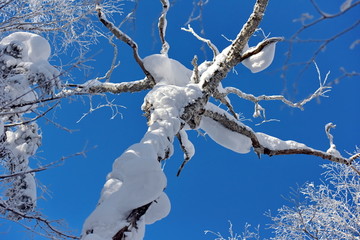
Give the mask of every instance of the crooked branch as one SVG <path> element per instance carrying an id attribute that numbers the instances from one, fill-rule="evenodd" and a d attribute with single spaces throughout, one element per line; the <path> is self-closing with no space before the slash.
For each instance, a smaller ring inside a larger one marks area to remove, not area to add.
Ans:
<path id="1" fill-rule="evenodd" d="M 135 41 L 126 34 L 123 32 L 107 19 L 105 15 L 102 11 L 102 9 L 98 4 L 96 7 L 97 14 L 98 12 L 98 17 L 101 23 L 111 31 L 117 38 L 125 43 L 130 46 L 133 50 L 133 56 L 140 67 L 146 76 L 150 81 L 151 83 L 155 85 L 155 81 L 152 75 L 148 72 L 144 66 L 143 62 L 138 53 L 138 47 Z"/>
<path id="2" fill-rule="evenodd" d="M 199 40 L 207 44 L 209 48 L 213 51 L 213 61 L 214 61 L 216 56 L 220 53 L 217 47 L 208 39 L 206 39 L 200 36 L 191 28 L 190 24 L 188 24 L 188 28 L 181 28 L 181 30 L 188 32 L 189 32 Z"/>

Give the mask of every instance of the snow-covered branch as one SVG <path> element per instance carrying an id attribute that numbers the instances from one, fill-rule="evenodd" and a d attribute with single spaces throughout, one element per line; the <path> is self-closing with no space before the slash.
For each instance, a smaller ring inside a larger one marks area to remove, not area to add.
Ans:
<path id="1" fill-rule="evenodd" d="M 245 58 L 242 58 L 243 50 L 251 36 L 252 36 L 258 27 L 263 17 L 268 1 L 269 0 L 257 0 L 254 6 L 253 11 L 249 18 L 240 31 L 236 38 L 229 47 L 225 49 L 217 56 L 215 60 L 209 68 L 202 74 L 200 79 L 200 83 L 203 89 L 207 92 L 211 94 L 216 90 L 218 86 L 220 81 L 224 79 L 229 71 L 235 66 L 241 62 Z"/>
<path id="2" fill-rule="evenodd" d="M 282 155 L 303 154 L 316 156 L 334 162 L 350 165 L 350 159 L 345 158 L 339 155 L 335 155 L 308 147 L 302 143 L 298 143 L 294 141 L 284 141 L 274 137 L 267 135 L 263 133 L 256 133 L 250 128 L 237 121 L 231 116 L 223 110 L 219 109 L 217 111 L 209 110 L 205 110 L 204 116 L 212 119 L 221 125 L 223 128 L 247 137 L 251 143 L 251 146 L 260 158 L 261 153 L 269 156 Z M 229 135 L 222 132 L 222 134 L 225 138 Z"/>
<path id="3" fill-rule="evenodd" d="M 128 82 L 114 83 L 107 82 L 103 83 L 96 80 L 91 80 L 81 85 L 76 86 L 79 87 L 75 90 L 78 94 L 91 93 L 89 94 L 96 93 L 104 93 L 108 92 L 109 93 L 118 94 L 128 92 L 137 92 L 150 89 L 153 87 L 153 83 L 147 78 L 144 78 L 146 79 Z"/>
<path id="4" fill-rule="evenodd" d="M 169 0 L 160 0 L 162 4 L 163 9 L 161 15 L 159 19 L 158 26 L 160 38 L 162 43 L 162 47 L 161 54 L 163 54 L 167 55 L 170 47 L 168 43 L 165 38 L 166 34 L 167 22 L 166 16 L 169 9 L 170 8 L 170 4 Z"/>

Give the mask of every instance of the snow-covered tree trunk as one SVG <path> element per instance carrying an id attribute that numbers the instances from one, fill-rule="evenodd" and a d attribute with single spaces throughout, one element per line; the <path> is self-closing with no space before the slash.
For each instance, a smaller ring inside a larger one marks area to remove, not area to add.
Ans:
<path id="1" fill-rule="evenodd" d="M 263 133 L 258 133 L 240 121 L 231 104 L 228 95 L 232 93 L 255 104 L 254 117 L 262 116 L 265 112 L 259 102 L 270 100 L 278 100 L 291 107 L 302 109 L 307 102 L 324 95 L 330 88 L 324 85 L 326 80 L 320 79 L 320 86 L 311 96 L 297 103 L 293 103 L 281 95 L 265 96 L 255 96 L 232 87 L 222 87 L 222 81 L 233 68 L 241 63 L 255 73 L 265 70 L 272 62 L 275 55 L 276 43 L 282 41 L 282 37 L 266 38 L 255 46 L 249 47 L 248 42 L 258 27 L 264 15 L 268 0 L 257 0 L 250 16 L 230 45 L 221 51 L 210 41 L 201 37 L 189 26 L 186 30 L 210 47 L 214 55 L 212 60 L 198 64 L 195 56 L 193 60 L 194 69 L 190 70 L 167 55 L 171 45 L 166 41 L 167 14 L 170 6 L 169 0 L 159 0 L 163 8 L 158 24 L 162 47 L 161 52 L 141 59 L 136 42 L 118 28 L 106 18 L 106 13 L 111 11 L 108 2 L 94 1 L 71 1 L 70 10 L 59 14 L 58 9 L 66 9 L 68 1 L 59 0 L 45 1 L 34 1 L 30 4 L 10 0 L 8 3 L 31 8 L 23 18 L 4 14 L 9 23 L 5 22 L 0 31 L 6 32 L 15 29 L 32 30 L 42 32 L 54 31 L 60 29 L 63 37 L 71 42 L 83 43 L 81 35 L 93 30 L 92 25 L 87 25 L 83 31 L 73 33 L 77 22 L 94 9 L 101 23 L 117 38 L 131 47 L 133 51 L 133 57 L 145 75 L 143 80 L 117 83 L 110 83 L 111 72 L 116 68 L 115 60 L 105 77 L 90 80 L 83 84 L 60 84 L 58 78 L 59 72 L 49 64 L 50 46 L 45 39 L 35 34 L 20 32 L 11 34 L 0 42 L 0 102 L 1 111 L 0 120 L 0 154 L 3 166 L 7 168 L 9 173 L 6 178 L 12 185 L 7 191 L 6 199 L 0 199 L 0 207 L 3 213 L 12 218 L 24 218 L 36 206 L 36 191 L 34 173 L 29 166 L 29 157 L 34 154 L 41 141 L 41 136 L 35 121 L 37 117 L 30 119 L 24 115 L 34 113 L 41 116 L 36 110 L 41 102 L 49 102 L 74 95 L 133 92 L 150 90 L 144 100 L 142 108 L 148 121 L 148 130 L 139 142 L 131 146 L 118 158 L 114 161 L 112 170 L 108 175 L 97 206 L 84 223 L 81 239 L 88 240 L 138 240 L 144 238 L 145 226 L 165 217 L 170 212 L 170 201 L 164 192 L 167 182 L 161 167 L 162 161 L 171 157 L 173 153 L 175 137 L 179 139 L 184 155 L 184 161 L 179 170 L 178 175 L 195 152 L 194 147 L 188 139 L 186 131 L 202 129 L 217 143 L 238 153 L 249 153 L 252 148 L 259 157 L 264 154 L 269 155 L 307 154 L 350 166 L 359 174 L 358 170 L 351 164 L 358 155 L 347 158 L 341 156 L 330 138 L 330 148 L 326 151 L 316 150 L 295 141 L 285 141 Z M 24 18 L 34 13 L 43 24 Z M 211 103 L 212 99 L 218 100 L 226 106 L 225 110 Z M 45 224 L 58 234 L 46 221 L 42 219 Z M 97 34 L 91 33 L 91 39 Z M 7 4 L 1 7 L 7 9 Z M 110 36 L 110 43 L 114 45 Z"/>
<path id="2" fill-rule="evenodd" d="M 232 108 L 227 98 L 227 94 L 235 93 L 254 102 L 256 107 L 255 116 L 259 116 L 262 109 L 258 102 L 262 100 L 280 100 L 292 107 L 302 108 L 304 104 L 316 97 L 323 95 L 328 89 L 322 85 L 312 96 L 299 103 L 293 103 L 281 96 L 269 96 L 261 98 L 246 94 L 237 89 L 225 89 L 221 88 L 221 82 L 232 68 L 241 62 L 254 73 L 264 70 L 270 65 L 274 56 L 276 42 L 283 38 L 273 38 L 265 39 L 256 46 L 249 48 L 248 41 L 260 24 L 268 1 L 264 0 L 257 0 L 254 6 L 254 10 L 232 44 L 220 52 L 212 43 L 197 36 L 189 26 L 188 30 L 201 40 L 205 40 L 214 52 L 214 59 L 210 62 L 205 62 L 199 65 L 195 63 L 193 71 L 186 68 L 180 63 L 168 57 L 169 44 L 165 41 L 166 21 L 166 15 L 169 5 L 169 1 L 160 1 L 163 5 L 163 12 L 159 20 L 159 30 L 163 46 L 160 54 L 151 55 L 143 59 L 139 57 L 136 43 L 106 18 L 102 11 L 101 5 L 97 7 L 99 19 L 115 36 L 133 48 L 135 58 L 146 77 L 143 81 L 131 83 L 114 84 L 91 81 L 81 86 L 75 91 L 84 92 L 105 92 L 110 90 L 114 93 L 129 92 L 150 88 L 152 89 L 146 96 L 142 107 L 148 120 L 148 130 L 140 142 L 130 147 L 114 162 L 112 171 L 108 176 L 96 208 L 86 221 L 83 228 L 82 239 L 86 240 L 131 239 L 135 240 L 144 238 L 145 224 L 150 224 L 166 216 L 169 212 L 170 204 L 168 199 L 163 191 L 166 186 L 166 178 L 161 169 L 161 161 L 172 156 L 173 148 L 173 141 L 176 135 L 180 140 L 181 146 L 185 153 L 184 162 L 179 171 L 194 154 L 194 148 L 187 138 L 186 131 L 201 128 L 206 131 L 211 138 L 225 147 L 240 153 L 248 153 L 252 147 L 258 155 L 308 154 L 318 156 L 332 161 L 351 165 L 350 161 L 342 156 L 313 149 L 303 144 L 292 141 L 284 141 L 263 133 L 257 133 L 239 121 L 236 114 L 231 114 L 209 102 L 211 96 L 225 102 L 231 112 Z"/>

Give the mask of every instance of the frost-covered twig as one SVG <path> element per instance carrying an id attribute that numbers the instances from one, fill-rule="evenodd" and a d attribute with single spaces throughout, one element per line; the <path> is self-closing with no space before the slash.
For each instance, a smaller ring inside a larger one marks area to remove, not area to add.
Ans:
<path id="1" fill-rule="evenodd" d="M 91 96 L 89 96 L 90 98 L 89 102 L 90 106 L 88 111 L 82 115 L 82 117 L 76 122 L 78 123 L 83 119 L 95 111 L 105 107 L 111 109 L 112 113 L 111 119 L 113 119 L 119 114 L 121 115 L 119 108 L 124 108 L 124 106 L 112 103 L 115 100 L 109 101 L 105 94 L 106 104 L 100 104 L 94 107 L 91 98 Z"/>
<path id="2" fill-rule="evenodd" d="M 189 32 L 199 40 L 207 44 L 209 48 L 213 51 L 213 60 L 215 60 L 215 57 L 220 53 L 218 49 L 211 41 L 212 40 L 206 39 L 200 36 L 192 29 L 189 23 L 187 28 L 182 27 L 181 30 L 188 32 Z"/>
<path id="3" fill-rule="evenodd" d="M 138 47 L 134 40 L 132 39 L 118 28 L 111 22 L 107 19 L 105 15 L 102 11 L 101 5 L 97 5 L 96 8 L 97 14 L 98 12 L 98 17 L 101 23 L 111 31 L 117 38 L 125 43 L 130 46 L 133 50 L 133 56 L 140 67 L 146 76 L 152 84 L 155 84 L 155 81 L 152 75 L 145 68 L 143 62 L 138 53 Z"/>
<path id="4" fill-rule="evenodd" d="M 8 174 L 4 175 L 0 175 L 0 180 L 3 179 L 15 177 L 20 176 L 26 174 L 40 172 L 46 170 L 50 168 L 57 167 L 63 163 L 66 159 L 78 156 L 86 156 L 86 154 L 87 150 L 85 148 L 83 151 L 72 154 L 68 156 L 62 157 L 60 160 L 52 162 L 43 166 L 25 171 Z"/>
<path id="5" fill-rule="evenodd" d="M 200 22 L 200 25 L 203 25 L 202 23 L 203 15 L 203 7 L 210 1 L 208 0 L 193 0 L 193 8 L 191 13 L 187 21 L 184 25 L 187 25 L 191 23 L 191 22 L 198 21 Z M 197 16 L 194 16 L 196 11 L 197 5 L 199 8 L 199 12 Z M 204 31 L 202 26 L 202 32 Z"/>
<path id="6" fill-rule="evenodd" d="M 159 33 L 162 44 L 161 54 L 163 54 L 167 55 L 170 47 L 168 43 L 165 38 L 166 34 L 167 22 L 166 16 L 168 11 L 170 7 L 170 3 L 169 0 L 160 0 L 162 4 L 163 9 L 161 15 L 159 19 L 158 25 Z"/>
<path id="7" fill-rule="evenodd" d="M 360 236 L 359 225 L 360 214 L 359 207 L 359 197 L 360 177 L 347 166 L 338 164 L 323 164 L 325 171 L 323 174 L 324 178 L 319 185 L 310 182 L 291 193 L 291 195 L 288 200 L 294 206 L 282 206 L 275 217 L 270 214 L 267 214 L 273 222 L 270 226 L 274 234 L 274 239 L 356 239 Z M 360 164 L 355 164 L 357 168 Z"/>

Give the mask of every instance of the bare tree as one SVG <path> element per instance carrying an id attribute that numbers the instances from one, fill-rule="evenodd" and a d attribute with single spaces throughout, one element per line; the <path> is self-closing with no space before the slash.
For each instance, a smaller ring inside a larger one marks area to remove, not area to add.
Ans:
<path id="1" fill-rule="evenodd" d="M 345 0 L 339 3 L 325 4 L 320 5 L 314 0 L 308 0 L 309 10 L 293 20 L 295 26 L 300 25 L 292 35 L 286 39 L 287 47 L 286 58 L 282 68 L 281 76 L 284 80 L 284 92 L 291 95 L 291 90 L 296 93 L 299 81 L 315 60 L 316 61 L 322 55 L 326 55 L 327 50 L 333 42 L 339 41 L 342 37 L 355 31 L 360 23 L 359 19 L 351 17 L 354 12 L 360 3 L 359 1 Z M 350 77 L 359 76 L 360 74 L 358 69 L 353 69 L 345 64 L 338 66 L 337 78 L 327 83 L 328 86 L 339 83 L 342 79 Z M 357 46 L 359 39 L 355 37 L 351 44 L 343 44 L 340 46 L 343 51 L 351 54 Z M 300 57 L 299 50 L 308 46 L 315 47 L 313 51 L 309 51 L 305 57 Z M 309 30 L 321 29 L 322 34 L 319 38 L 309 35 Z M 336 28 L 328 28 L 324 29 L 323 26 L 331 26 L 331 24 L 336 25 Z M 290 79 L 288 76 L 290 72 L 296 76 L 294 79 Z"/>
<path id="2" fill-rule="evenodd" d="M 322 80 L 318 67 L 319 88 L 307 98 L 298 102 L 293 102 L 281 95 L 265 96 L 255 96 L 233 87 L 223 88 L 221 82 L 234 67 L 241 63 L 255 73 L 266 69 L 274 58 L 276 43 L 283 41 L 282 37 L 265 38 L 255 46 L 249 47 L 248 42 L 258 28 L 268 4 L 268 0 L 257 0 L 251 14 L 234 40 L 224 50 L 219 50 L 211 41 L 200 36 L 189 26 L 186 30 L 208 45 L 214 54 L 212 60 L 199 63 L 194 55 L 192 71 L 179 62 L 168 57 L 168 52 L 171 45 L 166 41 L 167 15 L 171 3 L 167 0 L 161 0 L 162 12 L 158 22 L 158 27 L 162 48 L 160 53 L 142 58 L 139 54 L 137 43 L 119 28 L 117 23 L 108 17 L 107 5 L 98 1 L 89 5 L 105 29 L 112 35 L 109 39 L 114 48 L 114 60 L 117 55 L 117 48 L 111 39 L 116 38 L 129 46 L 132 50 L 134 59 L 144 74 L 144 78 L 136 81 L 116 83 L 110 82 L 112 72 L 116 66 L 115 60 L 104 77 L 92 79 L 82 84 L 61 84 L 58 78 L 60 74 L 47 61 L 50 49 L 46 40 L 35 34 L 21 32 L 12 34 L 2 40 L 2 52 L 3 76 L 1 84 L 6 88 L 13 87 L 18 94 L 2 102 L 1 136 L 3 136 L 4 159 L 10 158 L 7 149 L 13 150 L 16 146 L 7 146 L 13 142 L 22 143 L 26 139 L 25 150 L 26 156 L 16 162 L 10 178 L 14 182 L 17 177 L 29 187 L 33 173 L 28 167 L 27 160 L 36 150 L 37 142 L 36 127 L 32 120 L 24 120 L 22 114 L 37 109 L 37 104 L 46 103 L 56 103 L 59 99 L 79 95 L 117 94 L 150 90 L 145 97 L 142 108 L 147 119 L 148 129 L 141 140 L 127 149 L 121 156 L 114 161 L 112 170 L 108 175 L 97 206 L 85 222 L 80 238 L 86 240 L 105 240 L 142 239 L 145 233 L 145 226 L 165 217 L 170 212 L 170 202 L 164 191 L 167 184 L 165 175 L 160 164 L 173 155 L 174 139 L 178 138 L 184 153 L 184 161 L 179 170 L 178 175 L 194 154 L 194 145 L 188 140 L 187 131 L 202 129 L 217 143 L 238 153 L 249 153 L 252 148 L 258 157 L 279 155 L 302 154 L 311 155 L 348 166 L 359 175 L 355 159 L 360 156 L 356 154 L 348 158 L 341 156 L 330 138 L 330 148 L 324 151 L 315 149 L 294 141 L 285 141 L 263 133 L 258 133 L 240 121 L 227 95 L 235 94 L 241 98 L 253 102 L 255 107 L 254 117 L 263 116 L 265 109 L 260 105 L 260 101 L 280 101 L 291 107 L 302 109 L 306 103 L 327 93 L 331 89 L 326 84 L 327 76 Z M 14 214 L 21 218 L 25 218 L 27 211 L 34 211 L 34 198 L 20 191 L 21 197 L 13 197 L 11 190 L 7 200 L 0 199 L 5 203 L 13 198 L 17 201 L 10 209 L 5 204 L 0 205 L 7 214 Z M 42 64 L 40 70 L 34 72 L 37 68 L 27 66 L 38 66 L 36 56 L 30 52 L 37 49 L 47 53 L 40 58 Z M 11 119 L 15 116 L 21 117 L 19 127 L 14 132 L 11 128 L 16 122 Z M 221 102 L 228 108 L 223 109 L 211 103 L 212 98 Z M 40 25 L 36 22 L 34 30 L 46 31 L 46 25 Z M 23 126 L 36 130 L 24 132 L 33 134 L 24 136 L 22 130 Z M 46 219 L 42 222 L 58 235 L 59 231 L 47 225 Z M 72 237 L 65 234 L 60 232 L 60 236 L 65 237 Z M 15 110 L 20 111 L 18 115 L 11 113 Z M 4 97 L 9 98 L 8 93 L 4 91 Z M 67 28 L 65 24 L 64 33 L 66 37 Z M 18 199 L 23 200 L 19 205 Z M 78 18 L 83 19 L 85 14 Z"/>

